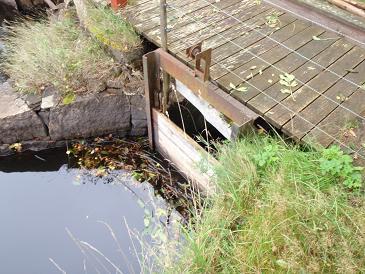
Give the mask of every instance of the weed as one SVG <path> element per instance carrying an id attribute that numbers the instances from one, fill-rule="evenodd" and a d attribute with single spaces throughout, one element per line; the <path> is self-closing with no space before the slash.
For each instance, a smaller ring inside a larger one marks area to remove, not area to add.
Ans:
<path id="1" fill-rule="evenodd" d="M 361 171 L 364 169 L 361 167 L 355 167 L 353 164 L 353 160 L 350 156 L 343 153 L 338 146 L 331 146 L 331 147 L 322 151 L 322 155 L 319 161 L 321 170 L 324 175 L 331 175 L 338 179 L 342 179 L 343 183 L 346 187 L 351 189 L 358 188 L 362 186 L 362 176 Z"/>
<path id="2" fill-rule="evenodd" d="M 104 44 L 111 47 L 111 48 L 125 52 L 137 48 L 141 45 L 141 41 L 139 37 L 131 25 L 127 22 L 123 20 L 120 14 L 116 13 L 107 7 L 96 7 L 89 3 L 87 10 L 88 16 L 85 23 L 88 29 L 94 37 Z"/>
<path id="3" fill-rule="evenodd" d="M 15 82 L 16 87 L 20 92 L 35 93 L 39 92 L 43 87 L 48 85 L 52 85 L 65 94 L 72 93 L 79 93 L 84 91 L 88 81 L 91 79 L 96 79 L 102 81 L 111 75 L 114 64 L 113 60 L 104 51 L 97 41 L 83 33 L 77 25 L 76 18 L 74 11 L 70 10 L 62 17 L 50 20 L 30 21 L 22 21 L 8 27 L 9 36 L 5 39 L 7 54 L 4 64 L 4 70 Z"/>
<path id="4" fill-rule="evenodd" d="M 285 145 L 281 141 L 264 136 L 246 136 L 244 139 L 218 146 L 218 164 L 215 168 L 216 180 L 219 190 L 215 195 L 207 199 L 204 210 L 196 213 L 194 219 L 184 231 L 184 241 L 166 257 L 166 252 L 157 260 L 165 273 L 338 273 L 359 273 L 365 271 L 365 263 L 363 256 L 365 245 L 365 199 L 357 192 L 349 192 L 340 184 L 336 184 L 338 179 L 347 180 L 338 174 L 350 166 L 350 161 L 339 152 L 338 148 L 332 148 L 319 152 L 308 149 L 305 153 L 295 146 Z M 345 163 L 339 167 L 323 164 L 339 158 Z M 323 176 L 324 169 L 334 173 L 334 176 Z"/>

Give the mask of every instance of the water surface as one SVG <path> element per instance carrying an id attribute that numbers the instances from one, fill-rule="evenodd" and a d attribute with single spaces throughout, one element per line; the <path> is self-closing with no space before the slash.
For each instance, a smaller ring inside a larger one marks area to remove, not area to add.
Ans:
<path id="1" fill-rule="evenodd" d="M 130 230 L 136 230 L 142 232 L 144 228 L 145 209 L 141 207 L 141 202 L 147 205 L 148 210 L 154 211 L 151 203 L 159 204 L 162 208 L 167 206 L 162 199 L 154 196 L 152 187 L 148 184 L 142 184 L 132 180 L 129 175 L 122 172 L 117 172 L 118 180 L 107 181 L 85 174 L 79 170 L 66 168 L 67 158 L 63 149 L 44 153 L 30 154 L 0 159 L 0 273 L 13 274 L 39 274 L 62 273 L 55 264 L 67 273 L 117 273 L 97 252 L 83 246 L 84 255 L 66 231 L 66 227 L 75 238 L 86 242 L 96 248 L 120 268 L 123 273 L 139 273 L 139 265 L 138 260 L 139 246 L 133 237 L 134 246 L 128 232 L 127 223 Z M 117 244 L 106 226 L 102 222 L 107 223 L 114 231 L 120 244 L 122 251 L 121 253 Z"/>

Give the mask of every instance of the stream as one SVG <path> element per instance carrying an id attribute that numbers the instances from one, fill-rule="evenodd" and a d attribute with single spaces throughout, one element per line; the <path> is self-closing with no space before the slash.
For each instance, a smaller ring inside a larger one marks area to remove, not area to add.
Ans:
<path id="1" fill-rule="evenodd" d="M 24 153 L 0 159 L 0 216 L 1 222 L 0 245 L 0 273 L 13 274 L 90 273 L 118 273 L 110 262 L 116 265 L 122 273 L 140 273 L 140 255 L 141 246 L 131 232 L 142 233 L 145 229 L 145 220 L 146 210 L 152 214 L 157 207 L 167 209 L 168 205 L 161 197 L 155 196 L 152 186 L 147 183 L 140 183 L 134 180 L 128 173 L 121 171 L 116 172 L 112 178 L 96 178 L 88 172 L 77 169 L 68 168 L 68 159 L 64 149 L 55 149 L 47 151 L 34 153 Z M 112 229 L 116 236 L 117 241 L 113 238 L 108 226 Z"/>

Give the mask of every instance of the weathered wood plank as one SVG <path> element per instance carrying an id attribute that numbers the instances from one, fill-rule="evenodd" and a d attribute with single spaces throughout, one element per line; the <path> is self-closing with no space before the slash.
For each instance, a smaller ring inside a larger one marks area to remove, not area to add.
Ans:
<path id="1" fill-rule="evenodd" d="M 333 85 L 339 80 L 338 76 L 328 71 L 323 71 L 304 86 L 295 91 L 292 96 L 288 97 L 270 111 L 266 116 L 274 125 L 280 128 L 296 115 L 293 113 L 298 113 L 319 96 Z M 346 69 L 350 69 L 359 64 L 362 60 L 361 56 L 362 50 L 356 47 L 349 52 L 329 67 L 329 69 L 339 75 L 343 76 L 347 74 Z"/>
<path id="2" fill-rule="evenodd" d="M 250 80 L 248 79 L 253 78 L 254 75 L 250 68 L 254 67 L 258 68 L 256 73 L 259 73 L 261 69 L 262 71 L 270 66 L 270 64 L 274 63 L 291 53 L 289 50 L 281 46 L 276 44 L 276 46 L 260 55 L 259 54 L 260 58 L 251 55 L 250 61 L 239 67 L 233 71 L 237 75 L 230 74 L 219 79 L 218 78 L 218 83 L 224 86 L 229 87 L 232 83 L 236 86 L 244 83 L 243 79 Z M 324 31 L 316 26 L 312 26 L 307 28 L 293 36 L 291 36 L 282 43 L 292 50 L 296 50 L 307 43 L 311 40 L 313 35 L 319 35 Z M 244 94 L 235 94 L 238 100 L 244 102 Z M 289 36 L 283 36 L 286 38 Z"/>
<path id="3" fill-rule="evenodd" d="M 203 14 L 211 9 L 210 5 L 204 1 L 189 0 L 191 1 L 186 1 L 183 6 L 181 2 L 169 2 L 167 9 L 167 16 L 168 26 L 169 32 L 173 32 L 175 28 L 184 26 L 192 22 L 190 19 L 190 16 Z M 134 26 L 138 28 L 144 32 L 146 36 L 153 36 L 154 32 L 159 31 L 160 23 L 159 19 L 159 15 L 155 16 L 147 13 L 144 21 Z"/>
<path id="4" fill-rule="evenodd" d="M 185 19 L 191 22 L 173 31 L 169 32 L 170 35 L 169 40 L 169 48 L 174 52 L 177 50 L 173 49 L 173 43 L 182 39 L 183 39 L 185 45 L 183 46 L 184 50 L 188 45 L 186 40 L 189 35 L 194 34 L 201 32 L 211 33 L 212 28 L 217 30 L 222 29 L 226 29 L 233 25 L 237 23 L 237 21 L 225 14 L 220 12 L 214 11 L 214 7 L 210 6 L 211 12 L 212 10 L 212 15 L 202 19 L 199 15 L 194 15 L 188 14 Z M 158 42 L 160 40 L 159 36 L 159 32 L 156 30 L 145 34 Z M 244 14 L 241 8 L 237 10 Z M 250 2 L 244 1 L 241 3 L 246 4 Z M 182 43 L 180 41 L 180 48 Z"/>
<path id="5" fill-rule="evenodd" d="M 273 33 L 269 38 L 267 37 L 252 45 L 244 50 L 241 50 L 227 58 L 215 65 L 211 69 L 211 75 L 212 79 L 217 81 L 221 85 L 225 87 L 229 87 L 230 83 L 237 85 L 243 81 L 239 78 L 245 73 L 246 64 L 251 61 L 252 62 L 256 57 L 264 54 L 269 51 L 269 50 L 278 46 L 273 40 L 277 41 L 278 43 L 282 43 L 289 39 L 295 34 L 304 30 L 311 25 L 308 23 L 304 23 L 295 21 L 291 23 Z M 290 39 L 288 43 L 292 44 L 290 41 Z M 238 76 L 233 75 L 237 74 Z"/>
<path id="6" fill-rule="evenodd" d="M 262 21 L 262 16 L 261 14 L 269 10 L 269 7 L 261 5 L 259 7 L 255 6 L 244 9 L 244 13 L 241 9 L 232 7 L 232 11 L 229 13 L 235 16 L 239 16 L 240 20 L 245 23 L 243 24 L 234 19 L 227 17 L 229 16 L 224 17 L 224 20 L 219 21 L 212 25 L 208 28 L 192 33 L 183 38 L 183 42 L 178 41 L 171 43 L 170 47 L 173 52 L 177 52 L 179 56 L 184 56 L 184 52 L 187 47 L 202 41 L 204 41 L 203 46 L 205 48 L 212 48 L 219 44 L 227 42 L 218 35 L 218 33 L 227 37 L 235 36 L 238 33 L 242 33 L 247 31 L 248 27 L 244 24 L 247 24 L 249 26 L 255 26 L 257 21 Z"/>
<path id="7" fill-rule="evenodd" d="M 257 105 L 253 99 L 256 97 L 268 88 L 276 83 L 278 83 L 280 79 L 280 75 L 287 73 L 291 73 L 302 65 L 307 62 L 306 58 L 310 59 L 324 50 L 336 41 L 332 39 L 321 41 L 317 41 L 312 39 L 306 44 L 296 50 L 296 52 L 292 52 L 285 57 L 264 70 L 259 71 L 259 67 L 255 67 L 254 69 L 250 69 L 254 77 L 248 80 L 248 87 L 250 84 L 258 89 L 251 88 L 241 96 L 251 107 L 257 107 L 257 109 L 260 109 L 260 103 Z M 326 32 L 320 35 L 319 34 L 320 39 L 333 38 L 333 35 Z"/>
<path id="8" fill-rule="evenodd" d="M 301 118 L 295 117 L 283 127 L 283 130 L 293 135 L 300 140 L 303 136 L 322 120 L 330 114 L 335 108 L 342 108 L 340 105 L 352 95 L 358 88 L 357 86 L 342 79 L 324 93 L 316 99 L 303 110 L 299 113 Z M 364 82 L 365 68 L 365 62 L 363 62 L 353 69 L 357 73 L 349 73 L 344 77 L 348 80 L 360 85 Z M 345 126 L 342 124 L 334 124 L 333 126 L 339 130 Z M 321 143 L 325 143 L 323 141 L 319 140 Z M 362 58 L 365 59 L 365 54 Z M 365 101 L 363 103 L 365 106 Z"/>
<path id="9" fill-rule="evenodd" d="M 356 116 L 350 112 L 342 108 L 338 107 L 320 123 L 308 134 L 303 138 L 303 141 L 310 143 L 314 142 L 320 144 L 325 147 L 327 147 L 340 138 L 347 124 L 356 121 Z M 363 90 L 359 89 L 351 95 L 348 100 L 343 103 L 343 106 L 349 108 L 353 111 L 357 113 L 361 114 L 362 117 L 365 117 L 365 94 Z"/>
<path id="10" fill-rule="evenodd" d="M 302 83 L 306 83 L 322 71 L 322 67 L 328 67 L 342 56 L 347 52 L 352 49 L 352 46 L 343 40 L 339 40 L 333 44 L 327 49 L 319 54 L 318 56 L 314 57 L 311 61 L 307 61 L 304 65 L 295 70 L 291 72 L 295 76 L 297 80 L 301 81 Z M 265 94 L 262 93 L 250 100 L 250 104 L 261 114 L 268 112 L 275 106 L 290 95 L 281 92 L 282 87 L 279 83 L 277 78 L 273 80 L 274 84 L 265 90 Z M 306 45 L 310 46 L 314 43 L 318 44 L 322 44 L 323 41 L 314 41 L 313 39 L 313 43 L 311 42 Z M 302 86 L 298 85 L 297 87 L 293 88 L 293 93 Z M 295 53 L 290 54 L 297 57 L 299 56 Z M 301 53 L 300 48 L 297 52 Z M 317 63 L 318 65 L 314 64 Z"/>
<path id="11" fill-rule="evenodd" d="M 160 113 L 155 109 L 152 110 L 154 144 L 156 148 L 161 154 L 172 162 L 176 167 L 180 171 L 200 189 L 204 193 L 208 195 L 214 193 L 216 189 L 211 177 L 213 175 L 211 167 L 216 164 L 215 159 L 210 155 L 191 138 L 178 127 L 170 121 L 167 117 Z M 207 173 L 203 173 L 198 167 L 203 163 L 208 167 Z"/>

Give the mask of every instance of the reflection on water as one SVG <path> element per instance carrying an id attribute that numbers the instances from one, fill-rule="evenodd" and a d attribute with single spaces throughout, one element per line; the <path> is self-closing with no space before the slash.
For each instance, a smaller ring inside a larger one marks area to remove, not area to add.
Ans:
<path id="1" fill-rule="evenodd" d="M 15 274 L 27 273 L 32 274 L 62 273 L 55 264 L 68 273 L 117 273 L 101 255 L 89 248 L 84 248 L 82 253 L 77 245 L 67 233 L 66 228 L 77 238 L 95 247 L 125 273 L 139 273 L 139 265 L 137 255 L 140 248 L 136 240 L 130 237 L 125 221 L 129 228 L 142 232 L 144 228 L 145 209 L 141 207 L 141 201 L 148 206 L 151 202 L 166 208 L 164 201 L 160 198 L 153 196 L 153 189 L 147 184 L 142 184 L 134 181 L 126 174 L 119 172 L 115 174 L 118 180 L 112 180 L 107 184 L 102 180 L 83 173 L 76 169 L 67 169 L 64 149 L 48 153 L 28 154 L 0 160 L 0 217 L 1 221 L 0 240 L 0 273 Z M 108 228 L 102 222 L 107 223 L 114 230 L 122 250 L 120 251 Z"/>

